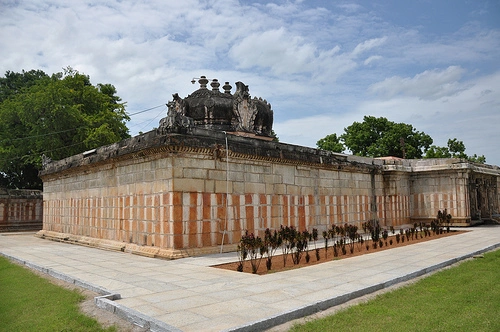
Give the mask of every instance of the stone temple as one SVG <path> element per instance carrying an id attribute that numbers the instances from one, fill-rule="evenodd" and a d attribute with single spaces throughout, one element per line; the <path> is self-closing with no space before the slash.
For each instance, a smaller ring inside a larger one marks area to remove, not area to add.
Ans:
<path id="1" fill-rule="evenodd" d="M 261 98 L 251 98 L 248 86 L 237 81 L 234 94 L 228 82 L 221 89 L 218 80 L 210 81 L 203 76 L 198 81 L 201 87 L 183 99 L 176 93 L 168 104 L 168 115 L 161 120 L 158 128 L 147 133 L 61 160 L 48 163 L 40 173 L 44 184 L 43 201 L 43 229 L 37 235 L 44 238 L 155 257 L 176 258 L 204 253 L 234 250 L 245 230 L 261 235 L 266 228 L 278 228 L 282 225 L 295 226 L 301 230 L 317 228 L 321 231 L 333 224 L 358 224 L 375 218 L 385 227 L 433 221 L 439 210 L 447 209 L 455 226 L 466 226 L 498 216 L 500 203 L 500 167 L 473 163 L 460 159 L 432 159 L 418 160 L 365 158 L 277 142 L 272 137 L 273 112 L 269 103 Z"/>

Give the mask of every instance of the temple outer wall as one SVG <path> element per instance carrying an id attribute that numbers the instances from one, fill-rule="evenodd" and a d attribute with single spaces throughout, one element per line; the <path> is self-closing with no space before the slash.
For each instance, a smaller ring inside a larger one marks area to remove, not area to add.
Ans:
<path id="1" fill-rule="evenodd" d="M 44 224 L 39 236 L 77 243 L 154 256 L 173 258 L 207 252 L 216 252 L 224 242 L 224 250 L 233 250 L 246 229 L 261 236 L 265 229 L 287 225 L 310 230 L 314 227 L 321 231 L 333 224 L 351 223 L 360 226 L 363 221 L 378 219 L 382 226 L 400 226 L 415 222 L 432 220 L 439 210 L 446 208 L 455 220 L 466 225 L 471 221 L 469 179 L 474 174 L 481 174 L 481 168 L 472 169 L 470 163 L 454 159 L 435 161 L 387 161 L 336 154 L 307 148 L 228 135 L 228 150 L 224 147 L 225 134 L 211 132 L 212 137 L 181 134 L 150 133 L 55 163 L 41 174 L 44 184 Z M 499 179 L 498 168 L 492 168 L 488 176 Z M 498 209 L 498 192 L 488 188 L 495 194 Z"/>
<path id="2" fill-rule="evenodd" d="M 22 190 L 0 189 L 0 232 L 26 231 L 31 230 L 38 230 L 42 229 L 43 221 L 42 214 L 43 210 L 42 203 L 43 205 L 42 193 L 38 190 Z"/>
<path id="3" fill-rule="evenodd" d="M 373 175 L 373 167 L 344 170 L 323 169 L 291 163 L 248 159 L 238 156 L 226 160 L 214 158 L 213 153 L 205 150 L 181 149 L 174 153 L 170 152 L 130 158 L 97 165 L 87 165 L 67 173 L 44 177 L 44 234 L 58 233 L 158 248 L 172 252 L 194 249 L 207 250 L 221 245 L 223 235 L 225 244 L 237 244 L 245 229 L 261 235 L 266 228 L 278 228 L 282 225 L 294 226 L 300 229 L 326 229 L 332 224 L 352 223 L 360 226 L 363 221 L 377 218 L 383 219 L 384 206 L 380 201 L 373 211 L 374 192 L 382 193 L 381 174 Z"/>

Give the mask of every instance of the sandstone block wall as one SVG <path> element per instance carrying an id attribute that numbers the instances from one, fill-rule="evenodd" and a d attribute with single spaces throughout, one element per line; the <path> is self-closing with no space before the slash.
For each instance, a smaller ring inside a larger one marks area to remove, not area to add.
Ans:
<path id="1" fill-rule="evenodd" d="M 9 190 L 0 188 L 0 231 L 13 231 L 36 230 L 40 230 L 42 227 L 42 223 L 43 219 L 42 214 L 43 209 L 42 206 L 43 202 L 41 192 L 37 190 Z"/>
<path id="2" fill-rule="evenodd" d="M 427 221 L 436 217 L 437 211 L 446 209 L 449 214 L 451 214 L 455 223 L 463 224 L 470 220 L 470 210 L 468 186 L 468 173 L 464 170 L 460 171 L 451 171 L 423 172 L 412 174 L 411 177 L 413 183 L 411 191 L 411 198 L 412 220 L 419 221 Z"/>
<path id="3" fill-rule="evenodd" d="M 245 229 L 261 235 L 265 229 L 287 225 L 310 230 L 314 227 L 321 231 L 333 224 L 357 224 L 377 218 L 383 226 L 396 226 L 434 219 L 438 211 L 446 208 L 455 220 L 467 225 L 471 219 L 471 196 L 476 200 L 477 209 L 498 210 L 498 192 L 496 182 L 500 177 L 499 168 L 473 166 L 469 163 L 454 159 L 423 161 L 385 161 L 330 153 L 313 149 L 222 134 L 216 132 L 177 134 L 150 133 L 54 163 L 42 172 L 44 192 L 43 230 L 40 235 L 76 242 L 102 240 L 115 249 L 126 250 L 131 247 L 154 256 L 178 257 L 183 255 L 218 250 L 218 245 L 237 245 Z M 474 191 L 471 195 L 471 177 L 475 178 Z"/>
<path id="4" fill-rule="evenodd" d="M 386 221 L 383 225 L 391 225 L 396 226 L 408 224 L 411 222 L 412 212 L 410 205 L 410 177 L 408 172 L 396 171 L 398 172 L 386 172 L 383 176 L 383 190 L 380 198 L 383 203 L 383 220 Z"/>
<path id="5" fill-rule="evenodd" d="M 213 154 L 201 152 L 166 153 L 126 159 L 92 167 L 86 166 L 66 174 L 44 178 L 44 230 L 169 249 L 203 248 L 221 245 L 223 233 L 225 244 L 237 243 L 246 229 L 261 235 L 266 228 L 277 228 L 281 225 L 295 226 L 300 229 L 327 229 L 331 224 L 348 223 L 357 224 L 375 218 L 384 219 L 385 205 L 380 198 L 376 203 L 378 213 L 372 210 L 373 192 L 381 192 L 381 175 L 315 168 L 298 165 L 240 158 L 214 159 Z"/>

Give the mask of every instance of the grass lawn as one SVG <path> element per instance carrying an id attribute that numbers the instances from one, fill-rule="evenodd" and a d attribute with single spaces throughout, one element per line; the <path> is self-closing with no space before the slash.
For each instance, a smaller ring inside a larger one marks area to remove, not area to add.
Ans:
<path id="1" fill-rule="evenodd" d="M 78 304 L 85 298 L 76 290 L 70 290 L 54 285 L 47 280 L 18 265 L 11 263 L 5 258 L 0 256 L 0 331 L 115 331 L 114 327 L 104 330 L 97 321 L 79 312 Z"/>
<path id="2" fill-rule="evenodd" d="M 484 254 L 484 257 L 464 262 L 458 266 L 438 272 L 413 284 L 391 292 L 383 294 L 368 302 L 354 306 L 327 317 L 309 322 L 302 325 L 295 325 L 290 331 L 385 331 L 500 331 L 500 250 Z"/>

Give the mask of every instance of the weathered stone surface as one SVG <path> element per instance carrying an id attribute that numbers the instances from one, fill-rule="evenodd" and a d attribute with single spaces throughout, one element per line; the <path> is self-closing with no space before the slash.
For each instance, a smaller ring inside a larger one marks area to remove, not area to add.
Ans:
<path id="1" fill-rule="evenodd" d="M 173 95 L 173 100 L 167 104 L 169 109 L 167 117 L 160 121 L 160 132 L 165 133 L 179 130 L 184 133 L 192 127 L 243 134 L 249 134 L 264 138 L 271 138 L 273 119 L 273 112 L 270 104 L 260 98 L 251 99 L 248 86 L 240 82 L 236 83 L 237 89 L 233 96 L 230 91 L 231 87 L 226 85 L 228 89 L 223 93 L 218 90 L 219 83 L 215 78 L 212 82 L 212 90 L 207 89 L 206 84 L 208 80 L 203 75 L 199 80 L 200 88 L 185 98 L 181 98 L 177 93 Z"/>
<path id="2" fill-rule="evenodd" d="M 333 224 L 349 223 L 358 225 L 370 219 L 378 219 L 383 226 L 398 226 L 421 221 L 428 222 L 436 217 L 437 211 L 445 209 L 453 216 L 454 225 L 467 225 L 499 213 L 500 167 L 476 164 L 458 159 L 409 160 L 389 158 L 375 159 L 346 155 L 244 136 L 219 131 L 225 126 L 238 126 L 232 129 L 253 131 L 260 135 L 270 128 L 250 129 L 260 115 L 258 104 L 267 102 L 248 98 L 246 87 L 238 83 L 239 105 L 255 109 L 246 115 L 234 107 L 229 120 L 231 92 L 200 91 L 184 99 L 176 97 L 169 107 L 169 117 L 163 119 L 159 129 L 75 156 L 46 164 L 40 174 L 44 183 L 43 230 L 38 235 L 70 242 L 132 252 L 153 257 L 177 258 L 198 253 L 218 251 L 223 239 L 225 248 L 234 248 L 245 229 L 261 235 L 265 229 L 288 225 L 303 229 L 317 228 L 321 231 Z M 222 110 L 212 108 L 221 103 Z"/>
<path id="3" fill-rule="evenodd" d="M 19 190 L 0 188 L 0 232 L 14 231 L 38 230 L 42 229 L 42 223 L 43 219 L 42 215 L 43 209 L 43 203 L 42 192 L 38 190 Z"/>

